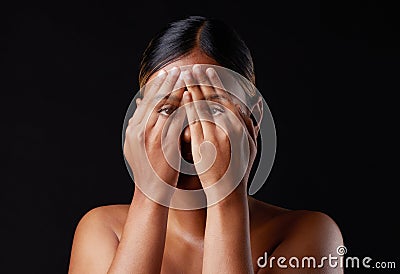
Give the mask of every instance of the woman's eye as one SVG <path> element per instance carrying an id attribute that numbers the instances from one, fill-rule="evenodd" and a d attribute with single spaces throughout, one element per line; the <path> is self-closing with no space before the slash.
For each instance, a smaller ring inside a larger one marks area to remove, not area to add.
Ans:
<path id="1" fill-rule="evenodd" d="M 169 105 L 168 106 L 164 106 L 160 109 L 157 111 L 162 115 L 167 116 L 171 115 L 176 108 L 175 106 Z"/>
<path id="2" fill-rule="evenodd" d="M 225 111 L 222 107 L 216 106 L 210 106 L 210 110 L 212 115 L 215 116 L 219 115 L 220 114 L 225 112 Z"/>

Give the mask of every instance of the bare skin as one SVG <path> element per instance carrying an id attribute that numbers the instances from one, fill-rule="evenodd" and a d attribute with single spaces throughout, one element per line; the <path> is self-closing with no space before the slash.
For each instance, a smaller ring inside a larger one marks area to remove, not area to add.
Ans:
<path id="1" fill-rule="evenodd" d="M 334 221 L 328 216 L 320 212 L 288 210 L 259 201 L 246 195 L 247 176 L 228 197 L 217 204 L 203 209 L 189 211 L 169 209 L 152 201 L 136 187 L 131 204 L 106 206 L 93 209 L 82 218 L 76 230 L 71 255 L 69 273 L 343 273 L 342 269 L 329 267 L 327 262 L 320 268 L 280 268 L 275 261 L 271 267 L 259 268 L 257 260 L 267 252 L 269 258 L 283 256 L 288 259 L 293 256 L 300 258 L 307 256 L 314 256 L 319 264 L 319 259 L 330 254 L 337 257 L 336 248 L 343 244 L 341 233 Z M 159 160 L 159 149 L 148 147 L 149 158 L 157 159 L 158 166 L 157 175 L 171 185 L 189 189 L 205 187 L 220 179 L 218 172 L 227 160 L 221 156 L 216 158 L 216 168 L 212 168 L 201 176 L 180 176 Z M 187 127 L 182 134 L 182 141 L 193 147 L 210 138 L 224 151 L 227 144 L 219 131 L 204 123 L 194 123 Z M 212 59 L 196 50 L 189 55 L 166 66 L 164 70 L 168 71 L 174 67 L 196 64 L 204 64 L 219 65 Z M 139 172 L 147 168 L 140 165 L 141 160 L 127 150 L 125 155 L 135 174 L 135 180 L 157 180 L 149 177 L 149 172 Z M 191 102 L 202 99 L 207 90 L 198 90 L 190 87 L 188 91 L 178 90 L 175 94 L 185 107 Z M 248 128 L 254 142 L 259 129 L 250 123 L 250 117 L 241 117 Z M 163 121 L 159 117 L 154 120 L 153 130 L 146 134 L 149 138 L 157 138 L 157 125 Z M 186 108 L 188 120 L 192 114 L 196 114 L 194 109 Z M 132 125 L 138 119 L 140 112 L 133 118 Z M 173 73 L 164 76 L 175 80 Z M 254 144 L 253 142 L 251 159 L 254 160 Z M 193 159 L 195 163 L 198 156 L 193 152 Z M 127 147 L 135 147 L 134 143 L 128 143 Z M 145 116 L 144 101 L 141 110 Z M 138 106 L 143 103 L 138 99 Z"/>

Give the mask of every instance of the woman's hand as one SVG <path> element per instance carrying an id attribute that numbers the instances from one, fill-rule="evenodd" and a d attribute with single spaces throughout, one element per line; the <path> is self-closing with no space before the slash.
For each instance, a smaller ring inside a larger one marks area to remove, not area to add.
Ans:
<path id="1" fill-rule="evenodd" d="M 221 185 L 223 185 L 223 192 L 231 188 L 231 190 L 240 183 L 246 188 L 248 175 L 255 156 L 256 148 L 254 140 L 251 138 L 247 129 L 248 124 L 237 103 L 235 104 L 230 94 L 223 90 L 215 87 L 223 87 L 215 70 L 210 68 L 205 72 L 202 71 L 200 66 L 195 65 L 192 72 L 188 71 L 182 72 L 185 83 L 189 91 L 184 93 L 183 98 L 189 123 L 191 135 L 191 141 L 193 160 L 199 177 L 203 187 L 206 188 L 221 180 Z"/>
<path id="2" fill-rule="evenodd" d="M 159 195 L 160 187 L 160 181 L 172 186 L 176 186 L 179 172 L 170 166 L 179 166 L 180 160 L 180 155 L 176 148 L 176 143 L 179 138 L 184 117 L 182 114 L 169 117 L 179 105 L 183 93 L 183 89 L 173 91 L 174 86 L 179 78 L 180 72 L 179 68 L 174 68 L 168 72 L 162 70 L 155 79 L 146 85 L 145 93 L 142 101 L 137 101 L 138 105 L 137 109 L 130 120 L 126 132 L 126 136 L 124 146 L 124 155 L 133 172 L 136 186 L 146 193 L 150 191 L 152 195 Z"/>
<path id="3" fill-rule="evenodd" d="M 207 202 L 207 213 L 204 237 L 204 245 L 202 273 L 253 273 L 250 237 L 250 227 L 248 203 L 246 190 L 248 175 L 256 150 L 254 140 L 250 131 L 255 132 L 250 128 L 249 119 L 240 109 L 240 104 L 233 95 L 224 90 L 214 69 L 210 68 L 203 72 L 200 66 L 194 65 L 192 71 L 183 71 L 182 75 L 188 89 L 183 96 L 183 101 L 188 119 L 191 139 L 192 155 L 196 170 L 204 190 Z"/>

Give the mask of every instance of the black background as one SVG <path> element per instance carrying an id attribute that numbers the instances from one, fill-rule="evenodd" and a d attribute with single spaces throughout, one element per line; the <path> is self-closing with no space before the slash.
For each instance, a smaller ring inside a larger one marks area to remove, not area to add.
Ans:
<path id="1" fill-rule="evenodd" d="M 204 15 L 220 18 L 235 28 L 251 49 L 255 63 L 257 86 L 265 97 L 275 119 L 278 141 L 276 161 L 267 183 L 254 197 L 286 208 L 315 210 L 325 212 L 334 219 L 341 228 L 349 256 L 370 256 L 375 261 L 395 261 L 400 268 L 399 253 L 395 248 L 399 243 L 396 186 L 399 182 L 397 171 L 398 157 L 393 148 L 394 134 L 398 127 L 395 96 L 399 92 L 398 83 L 400 58 L 398 14 L 393 6 L 377 1 L 312 2 L 304 1 L 271 1 L 266 3 L 244 2 L 189 1 L 180 3 L 147 1 L 128 4 L 98 2 L 77 4 L 56 2 L 52 4 L 20 3 L 1 8 L 1 118 L 2 154 L 1 180 L 1 273 L 67 273 L 74 230 L 80 218 L 89 210 L 97 206 L 130 202 L 133 186 L 122 157 L 121 136 L 123 118 L 131 100 L 138 89 L 137 77 L 140 57 L 151 37 L 168 22 L 190 15 Z M 360 269 L 360 273 L 389 273 L 388 270 L 370 270 Z"/>

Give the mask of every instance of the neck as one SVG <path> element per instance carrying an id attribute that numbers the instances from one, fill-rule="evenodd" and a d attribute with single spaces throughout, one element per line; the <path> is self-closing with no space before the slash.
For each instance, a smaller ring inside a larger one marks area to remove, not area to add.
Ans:
<path id="1" fill-rule="evenodd" d="M 174 234 L 178 234 L 180 237 L 187 238 L 187 240 L 192 242 L 198 240 L 203 240 L 204 236 L 206 221 L 207 212 L 206 207 L 202 209 L 190 210 L 185 210 L 169 209 L 168 222 L 169 227 Z M 178 181 L 177 187 L 179 188 L 188 190 L 201 189 L 201 184 L 198 176 L 189 176 L 180 174 Z"/>

